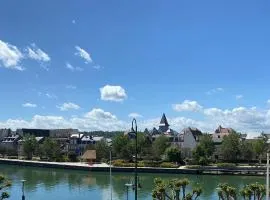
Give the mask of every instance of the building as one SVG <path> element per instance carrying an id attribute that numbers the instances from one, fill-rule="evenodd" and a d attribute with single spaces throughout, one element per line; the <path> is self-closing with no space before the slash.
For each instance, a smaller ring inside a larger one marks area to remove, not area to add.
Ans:
<path id="1" fill-rule="evenodd" d="M 163 114 L 161 120 L 160 120 L 158 132 L 163 133 L 164 133 L 168 131 L 170 125 L 169 125 L 166 117 L 164 113 Z"/>
<path id="2" fill-rule="evenodd" d="M 79 133 L 78 129 L 53 129 L 49 130 L 49 133 L 50 137 L 55 138 L 68 138 L 73 134 L 77 134 Z"/>
<path id="3" fill-rule="evenodd" d="M 4 150 L 9 154 L 16 154 L 17 156 L 17 152 L 18 142 L 21 137 L 18 135 L 9 135 L 6 137 L 4 137 L 0 143 L 0 148 Z"/>
<path id="4" fill-rule="evenodd" d="M 182 150 L 182 154 L 184 158 L 186 157 L 190 157 L 192 156 L 192 152 L 193 150 L 197 145 L 199 141 L 201 136 L 203 135 L 201 131 L 199 129 L 195 128 L 187 127 L 189 128 L 184 128 L 178 135 L 178 145 Z"/>
<path id="5" fill-rule="evenodd" d="M 32 135 L 36 137 L 49 137 L 50 135 L 50 130 L 46 129 L 28 129 L 22 128 L 24 129 L 18 129 L 17 128 L 16 133 L 23 137 L 27 135 Z"/>
<path id="6" fill-rule="evenodd" d="M 0 140 L 1 142 L 4 138 L 5 137 L 6 137 L 10 135 L 11 135 L 12 132 L 11 129 L 0 129 Z"/>

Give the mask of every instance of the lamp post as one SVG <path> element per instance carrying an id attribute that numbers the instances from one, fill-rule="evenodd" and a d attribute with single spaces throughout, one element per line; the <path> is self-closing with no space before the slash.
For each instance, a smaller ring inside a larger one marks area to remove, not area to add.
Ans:
<path id="1" fill-rule="evenodd" d="M 135 162 L 134 177 L 135 180 L 134 181 L 135 198 L 135 200 L 137 200 L 137 189 L 138 185 L 137 174 L 137 156 L 138 152 L 137 145 L 137 122 L 135 118 L 132 120 L 132 124 L 131 133 L 135 135 Z"/>
<path id="2" fill-rule="evenodd" d="M 21 180 L 22 184 L 22 200 L 25 200 L 24 189 L 24 184 L 26 180 Z"/>
<path id="3" fill-rule="evenodd" d="M 110 147 L 110 196 L 111 200 L 112 200 L 112 150 Z"/>

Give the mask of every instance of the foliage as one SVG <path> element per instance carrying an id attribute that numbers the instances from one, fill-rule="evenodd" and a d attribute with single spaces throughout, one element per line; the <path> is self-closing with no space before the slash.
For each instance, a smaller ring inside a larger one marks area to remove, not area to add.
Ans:
<path id="1" fill-rule="evenodd" d="M 166 154 L 166 158 L 167 158 L 169 162 L 178 162 L 178 163 L 182 161 L 181 156 L 181 152 L 179 148 L 174 147 L 170 147 L 166 149 L 165 154 Z"/>
<path id="2" fill-rule="evenodd" d="M 232 133 L 224 137 L 223 140 L 221 147 L 221 152 L 224 160 L 232 162 L 236 162 L 239 154 L 240 154 L 240 135 L 237 133 Z"/>
<path id="3" fill-rule="evenodd" d="M 168 142 L 168 138 L 166 136 L 160 135 L 162 136 L 157 137 L 153 143 L 152 146 L 152 152 L 154 159 L 159 160 L 161 159 L 161 157 L 164 153 L 166 149 L 169 145 Z"/>
<path id="4" fill-rule="evenodd" d="M 267 138 L 266 136 L 262 134 L 261 136 L 262 138 L 257 140 L 253 143 L 253 147 L 254 151 L 258 157 L 260 163 L 261 163 L 261 159 L 264 152 L 266 151 L 267 147 Z"/>
<path id="5" fill-rule="evenodd" d="M 160 165 L 160 167 L 165 168 L 176 168 L 179 166 L 177 164 L 170 162 L 162 162 Z"/>
<path id="6" fill-rule="evenodd" d="M 95 150 L 96 148 L 96 158 L 97 158 L 96 160 L 98 161 L 102 161 L 100 160 L 105 159 L 109 160 L 110 148 L 108 145 L 107 141 L 104 139 L 102 139 L 102 140 L 96 143 L 95 146 L 96 144 Z"/>
<path id="7" fill-rule="evenodd" d="M 236 168 L 236 164 L 234 163 L 217 163 L 217 167 L 220 168 L 231 169 Z"/>
<path id="8" fill-rule="evenodd" d="M 201 168 L 201 165 L 187 165 L 186 168 L 189 169 L 197 169 Z"/>
<path id="9" fill-rule="evenodd" d="M 223 183 L 219 184 L 217 189 L 218 191 L 218 195 L 219 199 L 224 200 L 236 200 L 237 196 L 236 188 L 233 187 L 226 183 Z"/>
<path id="10" fill-rule="evenodd" d="M 38 148 L 38 144 L 36 138 L 32 135 L 26 135 L 23 139 L 23 150 L 25 155 L 28 160 L 31 160 L 33 156 L 33 155 L 37 149 Z"/>
<path id="11" fill-rule="evenodd" d="M 257 200 L 262 200 L 266 194 L 266 190 L 264 185 L 257 183 L 252 183 L 254 184 L 249 184 L 244 186 L 239 192 L 241 196 L 242 196 L 244 200 L 252 200 L 250 199 Z M 219 183 L 217 190 L 219 199 L 224 200 L 236 200 L 237 198 L 237 192 L 236 188 L 235 188 L 230 185 L 226 183 L 221 183 L 220 185 Z"/>
<path id="12" fill-rule="evenodd" d="M 6 190 L 7 188 L 11 187 L 11 182 L 6 179 L 7 178 L 1 175 L 0 176 L 0 200 L 6 199 L 9 198 L 10 194 L 5 191 L 2 192 L 2 190 Z"/>
<path id="13" fill-rule="evenodd" d="M 40 150 L 40 156 L 42 157 L 44 156 L 50 160 L 48 161 L 52 161 L 61 160 L 61 150 L 59 144 L 54 140 L 50 138 L 46 138 L 43 143 L 44 144 L 40 145 L 39 152 Z"/>
<path id="14" fill-rule="evenodd" d="M 210 158 L 213 154 L 215 150 L 215 148 L 214 144 L 210 135 L 205 135 L 200 138 L 200 142 L 199 143 L 193 151 L 193 158 L 197 164 L 204 165 L 205 165 L 209 164 L 210 160 Z"/>
<path id="15" fill-rule="evenodd" d="M 249 160 L 248 161 L 253 157 L 253 152 L 252 143 L 247 141 L 243 141 L 241 144 L 240 150 L 242 158 L 245 160 Z"/>
<path id="16" fill-rule="evenodd" d="M 129 160 L 132 158 L 132 148 L 130 148 L 131 146 L 130 141 L 127 135 L 119 134 L 120 135 L 116 135 L 113 140 L 112 143 L 113 152 L 115 153 L 117 158 L 121 158 Z"/>
<path id="17" fill-rule="evenodd" d="M 154 181 L 154 188 L 152 194 L 152 196 L 154 200 L 180 200 L 180 199 L 184 200 L 188 200 L 197 199 L 201 194 L 202 193 L 202 189 L 201 188 L 197 188 L 193 189 L 192 193 L 190 193 L 186 194 L 186 187 L 189 183 L 189 180 L 187 179 L 173 179 L 167 182 L 159 178 L 156 178 Z M 181 192 L 182 190 L 182 194 L 181 196 Z"/>

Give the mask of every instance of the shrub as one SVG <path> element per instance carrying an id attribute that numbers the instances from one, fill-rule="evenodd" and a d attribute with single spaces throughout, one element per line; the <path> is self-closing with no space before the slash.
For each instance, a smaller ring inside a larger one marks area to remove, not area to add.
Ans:
<path id="1" fill-rule="evenodd" d="M 176 168 L 179 166 L 177 164 L 169 162 L 162 162 L 160 165 L 160 167 L 165 168 Z"/>
<path id="2" fill-rule="evenodd" d="M 146 167 L 159 167 L 161 163 L 161 161 L 154 161 L 144 160 L 146 161 L 142 161 L 142 162 L 145 168 Z"/>
<path id="3" fill-rule="evenodd" d="M 202 167 L 199 165 L 187 165 L 186 168 L 189 169 L 198 169 Z"/>
<path id="4" fill-rule="evenodd" d="M 232 163 L 217 163 L 217 167 L 220 168 L 231 169 L 236 167 L 236 164 Z"/>

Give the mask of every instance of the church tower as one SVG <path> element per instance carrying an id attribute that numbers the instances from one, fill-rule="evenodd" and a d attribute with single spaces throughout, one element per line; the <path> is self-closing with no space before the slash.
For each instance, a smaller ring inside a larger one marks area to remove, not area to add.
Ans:
<path id="1" fill-rule="evenodd" d="M 169 128 L 169 125 L 166 117 L 164 113 L 163 113 L 159 126 L 159 132 L 165 133 Z"/>

